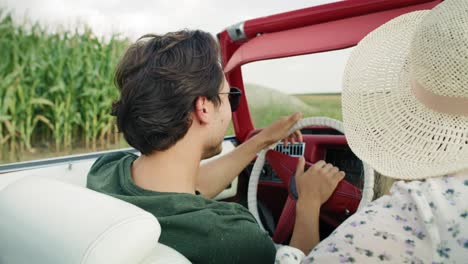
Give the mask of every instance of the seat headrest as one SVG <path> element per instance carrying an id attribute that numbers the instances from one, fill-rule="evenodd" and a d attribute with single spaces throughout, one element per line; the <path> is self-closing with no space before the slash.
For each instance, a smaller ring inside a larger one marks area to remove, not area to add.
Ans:
<path id="1" fill-rule="evenodd" d="M 0 263 L 74 263 L 81 264 L 114 263 L 138 263 L 151 253 L 159 238 L 161 231 L 160 225 L 154 216 L 135 206 L 112 197 L 98 193 L 88 189 L 48 179 L 27 177 L 8 186 L 0 192 Z"/>

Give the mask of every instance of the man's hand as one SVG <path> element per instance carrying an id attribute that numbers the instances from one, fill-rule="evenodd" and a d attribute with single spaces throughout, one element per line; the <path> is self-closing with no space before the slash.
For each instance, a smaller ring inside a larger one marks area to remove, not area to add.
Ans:
<path id="1" fill-rule="evenodd" d="M 266 147 L 271 145 L 278 141 L 282 140 L 285 145 L 289 142 L 293 143 L 297 141 L 301 143 L 303 139 L 300 131 L 296 131 L 289 135 L 288 132 L 296 122 L 302 118 L 302 114 L 298 112 L 291 115 L 280 118 L 258 133 L 258 135 L 264 143 Z"/>
<path id="2" fill-rule="evenodd" d="M 333 165 L 322 160 L 317 162 L 306 171 L 304 172 L 305 159 L 300 156 L 295 175 L 296 179 L 296 185 L 298 193 L 298 200 L 305 202 L 317 203 L 321 205 L 327 201 L 340 181 L 345 177 L 345 173 Z"/>
<path id="3" fill-rule="evenodd" d="M 212 198 L 224 190 L 256 156 L 258 152 L 282 139 L 285 144 L 288 142 L 294 143 L 296 141 L 302 142 L 302 135 L 299 131 L 293 132 L 290 136 L 288 132 L 291 128 L 301 117 L 301 113 L 296 113 L 290 116 L 283 117 L 273 123 L 264 129 L 255 136 L 246 141 L 227 154 L 223 156 L 205 163 L 200 166 L 199 175 L 196 188 L 206 197 Z"/>

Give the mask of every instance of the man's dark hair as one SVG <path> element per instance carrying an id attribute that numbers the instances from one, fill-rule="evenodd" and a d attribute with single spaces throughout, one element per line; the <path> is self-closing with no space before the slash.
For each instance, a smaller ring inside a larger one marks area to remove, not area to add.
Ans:
<path id="1" fill-rule="evenodd" d="M 219 92 L 223 79 L 223 73 L 219 58 L 219 51 L 217 41 L 208 33 L 197 30 L 184 30 L 163 35 L 145 35 L 127 49 L 117 68 L 115 78 L 115 82 L 120 91 L 120 99 L 113 104 L 112 112 L 117 118 L 117 125 L 128 143 L 143 154 L 149 155 L 154 151 L 162 151 L 167 149 L 185 136 L 192 122 L 190 115 L 194 108 L 195 100 L 200 96 L 205 96 L 217 106 L 220 104 Z"/>

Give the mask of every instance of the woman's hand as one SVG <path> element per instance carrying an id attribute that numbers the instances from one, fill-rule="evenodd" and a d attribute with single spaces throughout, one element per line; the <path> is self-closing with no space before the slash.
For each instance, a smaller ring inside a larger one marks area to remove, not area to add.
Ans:
<path id="1" fill-rule="evenodd" d="M 265 145 L 265 147 L 269 146 L 281 140 L 282 140 L 285 145 L 289 142 L 291 143 L 300 142 L 303 140 L 301 132 L 298 130 L 288 135 L 288 131 L 293 127 L 296 122 L 302 118 L 302 114 L 298 112 L 292 115 L 288 116 L 282 117 L 275 121 L 256 135 L 261 138 Z"/>
<path id="2" fill-rule="evenodd" d="M 296 186 L 299 197 L 296 204 L 296 215 L 295 224 L 291 240 L 290 245 L 303 251 L 307 255 L 313 247 L 319 243 L 319 224 L 320 206 L 327 201 L 335 189 L 338 183 L 344 178 L 345 174 L 336 167 L 324 161 L 319 161 L 304 172 L 305 159 L 300 157 L 295 175 L 296 179 Z"/>
<path id="3" fill-rule="evenodd" d="M 295 175 L 296 179 L 296 186 L 298 194 L 298 202 L 313 203 L 319 206 L 326 202 L 334 191 L 339 182 L 345 177 L 345 173 L 333 165 L 322 160 L 317 162 L 306 171 L 304 169 L 305 161 L 303 157 L 300 156 Z"/>

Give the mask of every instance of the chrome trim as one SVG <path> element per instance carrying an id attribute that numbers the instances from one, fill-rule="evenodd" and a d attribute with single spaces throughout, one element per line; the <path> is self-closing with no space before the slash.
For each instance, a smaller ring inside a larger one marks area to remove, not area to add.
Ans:
<path id="1" fill-rule="evenodd" d="M 19 162 L 6 164 L 4 165 L 0 165 L 0 174 L 12 172 L 17 171 L 33 169 L 51 166 L 60 164 L 64 164 L 69 163 L 69 166 L 71 166 L 71 163 L 85 160 L 94 159 L 104 154 L 125 151 L 131 152 L 136 154 L 140 153 L 136 149 L 132 148 L 125 148 L 121 149 L 95 152 L 83 154 L 71 155 L 54 158 L 45 159 L 30 161 Z"/>
<path id="2" fill-rule="evenodd" d="M 0 164 L 0 175 L 6 173 L 25 170 L 33 169 L 51 166 L 62 164 L 66 164 L 68 163 L 70 167 L 72 162 L 76 162 L 93 159 L 95 159 L 104 154 L 125 151 L 133 153 L 139 155 L 139 153 L 136 149 L 132 148 L 124 148 L 120 149 L 110 150 L 89 153 L 64 156 L 53 158 L 12 163 L 4 164 Z M 224 138 L 224 141 L 232 141 L 235 147 L 237 145 L 237 141 L 235 136 L 229 136 Z"/>
<path id="3" fill-rule="evenodd" d="M 298 143 L 299 142 L 291 144 L 290 142 L 287 146 L 284 146 L 282 142 L 281 141 L 280 143 L 276 145 L 275 150 L 284 154 L 295 157 L 299 157 L 304 155 L 305 149 L 305 144 L 304 142 Z"/>
<path id="4" fill-rule="evenodd" d="M 245 35 L 244 26 L 244 22 L 240 22 L 230 26 L 226 29 L 230 37 L 233 41 L 238 41 L 242 40 L 247 39 L 247 36 Z"/>

